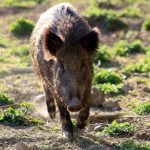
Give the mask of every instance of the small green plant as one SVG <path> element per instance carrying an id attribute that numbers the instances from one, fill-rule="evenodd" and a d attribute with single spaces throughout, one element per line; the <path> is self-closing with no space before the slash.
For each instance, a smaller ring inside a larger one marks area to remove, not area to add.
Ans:
<path id="1" fill-rule="evenodd" d="M 104 69 L 101 70 L 97 73 L 95 75 L 93 80 L 94 84 L 101 84 L 105 83 L 118 84 L 122 82 L 123 80 L 122 76 L 121 76 L 118 74 L 116 72 Z"/>
<path id="2" fill-rule="evenodd" d="M 117 121 L 113 121 L 110 125 L 104 128 L 101 133 L 105 135 L 116 136 L 127 134 L 134 134 L 134 133 L 136 130 L 136 126 L 135 125 L 128 122 L 120 123 L 115 122 Z"/>
<path id="3" fill-rule="evenodd" d="M 125 28 L 128 26 L 116 16 L 112 15 L 108 16 L 107 17 L 104 22 L 104 23 L 106 26 L 107 30 L 114 31 L 120 30 Z"/>
<path id="4" fill-rule="evenodd" d="M 96 6 L 90 6 L 85 12 L 84 14 L 89 18 L 94 18 L 104 24 L 104 26 L 107 30 L 111 31 L 115 31 L 123 29 L 127 27 L 127 24 L 126 24 L 121 20 L 120 19 L 115 11 L 106 9 L 100 9 Z"/>
<path id="5" fill-rule="evenodd" d="M 142 115 L 150 114 L 150 102 L 147 102 L 143 103 L 137 106 L 134 110 L 137 114 Z"/>
<path id="6" fill-rule="evenodd" d="M 134 6 L 123 9 L 120 13 L 120 16 L 123 17 L 140 17 L 141 13 L 140 8 L 136 7 L 132 7 Z"/>
<path id="7" fill-rule="evenodd" d="M 101 91 L 105 92 L 103 93 L 112 94 L 118 94 L 122 92 L 123 90 L 122 91 L 124 84 L 122 83 L 123 81 L 123 77 L 116 73 L 116 72 L 103 69 L 101 70 L 97 73 L 95 75 L 93 79 L 93 82 L 97 88 L 101 89 Z"/>
<path id="8" fill-rule="evenodd" d="M 15 35 L 22 35 L 20 36 L 30 35 L 34 27 L 34 24 L 31 20 L 20 17 L 21 18 L 19 18 L 13 22 L 11 23 L 10 27 L 10 31 Z"/>
<path id="9" fill-rule="evenodd" d="M 0 106 L 5 105 L 12 104 L 14 101 L 14 99 L 9 97 L 8 95 L 4 93 L 0 93 Z"/>
<path id="10" fill-rule="evenodd" d="M 110 52 L 108 51 L 109 49 L 107 46 L 103 45 L 104 46 L 100 46 L 96 53 L 94 60 L 95 63 L 99 63 L 97 62 L 100 61 L 103 63 L 103 62 L 107 62 L 110 61 L 110 60 L 112 56 Z"/>
<path id="11" fill-rule="evenodd" d="M 142 29 L 146 31 L 150 31 L 150 19 L 146 20 L 142 25 Z"/>
<path id="12" fill-rule="evenodd" d="M 97 88 L 102 89 L 100 90 L 107 94 L 119 94 L 123 92 L 123 90 L 124 84 L 122 83 L 116 85 L 116 84 L 105 83 L 103 84 L 96 85 Z"/>
<path id="13" fill-rule="evenodd" d="M 15 48 L 14 47 L 11 51 L 10 49 L 10 54 L 21 57 L 29 55 L 29 46 L 27 45 L 22 45 L 22 46 Z"/>
<path id="14" fill-rule="evenodd" d="M 150 70 L 150 61 L 148 57 L 147 59 L 144 59 L 146 60 L 142 63 L 132 64 L 127 65 L 123 70 L 123 73 L 127 76 L 129 76 L 133 73 L 145 73 L 149 74 Z"/>
<path id="15" fill-rule="evenodd" d="M 142 69 L 143 68 L 143 64 L 131 64 L 127 65 L 123 71 L 124 74 L 128 76 L 132 74 L 133 73 L 142 73 L 143 72 Z"/>
<path id="16" fill-rule="evenodd" d="M 133 140 L 128 140 L 124 142 L 123 142 L 120 147 L 120 150 L 150 150 L 150 143 L 146 142 L 140 142 Z"/>
<path id="17" fill-rule="evenodd" d="M 7 124 L 14 125 L 20 125 L 24 123 L 23 118 L 23 112 L 20 110 L 18 110 L 10 107 L 6 109 L 2 115 L 0 119 L 0 122 L 9 123 Z"/>
<path id="18" fill-rule="evenodd" d="M 27 101 L 23 102 L 19 105 L 19 106 L 21 110 L 25 113 L 25 112 L 30 113 L 34 111 L 34 104 L 30 102 L 25 102 Z"/>
<path id="19" fill-rule="evenodd" d="M 138 40 L 133 41 L 132 43 L 128 43 L 127 41 L 122 40 L 116 43 L 114 48 L 116 52 L 116 55 L 123 56 L 128 56 L 130 54 L 141 52 L 145 52 L 145 50 L 142 45 L 140 41 Z"/>
<path id="20" fill-rule="evenodd" d="M 0 122 L 5 124 L 8 125 L 12 126 L 25 125 L 36 124 L 40 124 L 43 122 L 40 120 L 38 120 L 32 117 L 30 114 L 33 110 L 33 104 L 28 102 L 25 102 L 17 105 L 19 106 L 16 108 L 8 107 L 10 108 L 5 109 L 1 115 L 0 120 Z"/>

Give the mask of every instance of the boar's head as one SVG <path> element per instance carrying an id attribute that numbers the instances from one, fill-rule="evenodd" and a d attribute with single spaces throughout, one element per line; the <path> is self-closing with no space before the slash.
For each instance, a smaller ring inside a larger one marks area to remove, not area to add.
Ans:
<path id="1" fill-rule="evenodd" d="M 53 94 L 57 96 L 54 98 L 58 101 L 61 101 L 66 104 L 67 109 L 70 111 L 79 111 L 85 103 L 89 103 L 90 97 L 91 84 L 93 73 L 93 64 L 92 66 L 93 56 L 95 51 L 98 46 L 99 38 L 98 39 L 99 32 L 97 28 L 93 28 L 89 33 L 82 37 L 80 39 L 73 43 L 69 42 L 62 37 L 49 30 L 46 31 L 43 37 L 44 37 L 42 42 L 43 44 L 43 52 L 45 60 L 49 62 L 53 62 L 51 68 L 49 68 L 52 72 L 53 76 L 51 78 Z"/>

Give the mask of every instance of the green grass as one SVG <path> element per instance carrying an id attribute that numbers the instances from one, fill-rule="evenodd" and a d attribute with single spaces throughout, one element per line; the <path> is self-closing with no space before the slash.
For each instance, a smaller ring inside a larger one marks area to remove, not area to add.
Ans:
<path id="1" fill-rule="evenodd" d="M 133 140 L 128 140 L 124 142 L 123 142 L 120 147 L 120 150 L 150 150 L 150 143 L 146 142 L 140 142 Z"/>
<path id="2" fill-rule="evenodd" d="M 143 73 L 144 72 L 143 69 L 143 65 L 145 64 L 131 64 L 127 65 L 123 71 L 124 74 L 128 76 L 132 74 L 133 73 Z"/>
<path id="3" fill-rule="evenodd" d="M 118 13 L 112 10 L 103 9 L 99 9 L 99 8 L 94 6 L 90 6 L 85 12 L 84 15 L 89 18 L 97 18 L 95 19 L 101 23 L 101 24 L 103 23 L 105 28 L 109 31 L 114 31 L 121 30 L 127 27 L 127 24 L 126 24 L 121 20 L 117 14 Z"/>
<path id="4" fill-rule="evenodd" d="M 20 59 L 20 63 L 24 63 L 26 67 L 32 66 L 30 65 L 32 64 L 30 55 L 26 56 L 25 56 L 21 58 Z"/>
<path id="5" fill-rule="evenodd" d="M 142 25 L 142 29 L 146 31 L 150 31 L 150 19 L 147 19 L 147 21 L 146 19 Z"/>
<path id="6" fill-rule="evenodd" d="M 148 47 L 145 47 L 145 50 L 150 57 L 150 46 L 146 46 Z"/>
<path id="7" fill-rule="evenodd" d="M 6 47 L 6 42 L 2 39 L 0 37 L 0 47 Z"/>
<path id="8" fill-rule="evenodd" d="M 29 52 L 29 48 L 28 44 L 26 44 L 22 45 L 22 46 L 11 49 L 9 53 L 12 55 L 17 56 L 15 57 L 19 57 L 19 61 L 20 63 L 24 63 L 26 67 L 27 66 L 31 66 L 31 58 L 29 54 L 31 54 Z"/>
<path id="9" fill-rule="evenodd" d="M 0 106 L 11 104 L 14 102 L 14 99 L 9 97 L 8 95 L 4 93 L 0 93 Z"/>
<path id="10" fill-rule="evenodd" d="M 143 103 L 137 106 L 134 110 L 134 112 L 135 112 L 139 115 L 146 115 L 150 114 L 150 102 L 147 102 Z"/>
<path id="11" fill-rule="evenodd" d="M 1 92 L 0 93 L 3 94 L 4 94 L 7 89 L 8 91 L 8 86 L 2 83 L 0 83 L 0 90 Z"/>
<path id="12" fill-rule="evenodd" d="M 107 45 L 104 45 L 100 46 L 96 53 L 94 60 L 95 61 L 93 62 L 97 64 L 100 60 L 103 64 L 103 62 L 109 62 L 111 60 L 112 56 L 112 55 L 109 51 L 109 47 L 105 46 Z"/>
<path id="13" fill-rule="evenodd" d="M 129 38 L 136 37 L 138 33 L 139 32 L 134 30 L 130 30 L 126 33 L 126 37 Z"/>
<path id="14" fill-rule="evenodd" d="M 98 6 L 92 5 L 86 9 L 84 13 L 85 16 L 88 17 L 92 17 L 93 16 L 101 18 L 99 19 L 104 19 L 108 17 L 106 16 L 116 16 L 116 12 L 112 10 L 100 9 L 99 10 Z"/>
<path id="15" fill-rule="evenodd" d="M 20 46 L 12 49 L 11 51 L 10 49 L 10 54 L 21 57 L 29 55 L 29 46 L 27 44 Z"/>
<path id="16" fill-rule="evenodd" d="M 101 69 L 99 72 L 94 75 L 94 79 L 93 80 L 94 84 L 101 84 L 105 83 L 118 84 L 122 82 L 123 80 L 122 76 L 113 71 L 104 69 Z"/>
<path id="17" fill-rule="evenodd" d="M 115 94 L 115 95 L 123 93 L 123 89 L 124 85 L 123 83 L 117 84 L 103 83 L 105 84 L 99 84 L 95 86 L 98 88 L 106 94 Z"/>
<path id="18" fill-rule="evenodd" d="M 129 5 L 134 4 L 141 4 L 142 2 L 142 4 L 150 1 L 148 0 L 141 0 L 143 1 L 139 0 L 133 0 L 135 1 L 131 0 L 110 0 L 112 1 L 108 0 L 95 0 L 95 3 L 98 4 L 102 2 L 107 3 L 110 5 L 110 4 L 113 5 L 119 6 L 123 6 L 127 4 L 131 4 Z"/>
<path id="19" fill-rule="evenodd" d="M 100 71 L 95 74 L 93 80 L 93 84 L 98 88 L 105 93 L 110 94 L 119 94 L 123 92 L 123 85 L 124 87 L 123 81 L 123 77 L 115 72 L 114 71 L 110 71 L 105 69 L 101 69 Z"/>
<path id="20" fill-rule="evenodd" d="M 107 30 L 112 31 L 122 30 L 123 29 L 127 27 L 127 24 L 126 24 L 116 16 L 114 15 L 110 15 L 112 14 L 108 15 L 107 15 L 104 20 L 104 25 L 105 25 Z"/>
<path id="21" fill-rule="evenodd" d="M 23 102 L 20 104 L 19 105 L 20 108 L 18 109 L 21 109 L 23 112 L 30 113 L 34 111 L 34 103 L 23 101 L 25 102 Z"/>
<path id="22" fill-rule="evenodd" d="M 129 5 L 130 4 L 131 5 L 140 4 L 144 4 L 150 1 L 148 0 L 141 0 L 143 1 L 139 0 L 133 0 L 135 1 L 131 0 L 114 0 L 111 2 L 117 5 L 121 4 L 120 5 L 122 6 L 128 4 Z M 134 7 L 134 6 L 133 5 L 133 7 Z"/>
<path id="23" fill-rule="evenodd" d="M 129 76 L 133 74 L 133 73 L 137 73 L 142 74 L 140 73 L 145 73 L 149 74 L 150 72 L 150 61 L 148 57 L 147 59 L 145 59 L 143 63 L 130 64 L 126 66 L 123 70 L 123 73 L 127 76 Z"/>
<path id="24" fill-rule="evenodd" d="M 105 135 L 114 136 L 124 135 L 128 134 L 131 135 L 129 134 L 134 134 L 136 130 L 137 130 L 135 125 L 128 122 L 120 123 L 115 122 L 117 121 L 113 121 L 109 126 L 104 128 L 101 133 Z"/>
<path id="25" fill-rule="evenodd" d="M 5 58 L 2 56 L 0 56 L 0 62 L 5 62 Z"/>
<path id="26" fill-rule="evenodd" d="M 31 20 L 21 17 L 17 19 L 9 25 L 11 26 L 9 27 L 11 32 L 15 35 L 25 36 L 26 35 L 30 35 L 34 27 L 34 24 Z"/>
<path id="27" fill-rule="evenodd" d="M 0 4 L 4 6 L 10 6 L 8 7 L 19 6 L 25 6 L 23 7 L 27 6 L 31 6 L 36 4 L 40 4 L 46 1 L 47 0 L 3 0 Z"/>
<path id="28" fill-rule="evenodd" d="M 122 40 L 120 41 L 116 43 L 115 43 L 114 47 L 114 51 L 116 51 L 116 55 L 123 56 L 129 56 L 129 55 L 134 53 L 145 52 L 145 50 L 142 44 L 139 40 L 136 40 L 130 43 L 128 41 Z"/>
<path id="29" fill-rule="evenodd" d="M 0 122 L 6 123 L 12 125 L 20 125 L 24 123 L 23 117 L 24 115 L 22 111 L 20 110 L 18 110 L 10 107 L 6 109 L 2 115 L 1 114 Z"/>
<path id="30" fill-rule="evenodd" d="M 34 104 L 27 102 L 23 102 L 25 103 L 18 104 L 16 108 L 14 108 L 10 107 L 6 109 L 1 113 L 0 118 L 0 123 L 4 123 L 3 124 L 12 126 L 25 125 L 23 126 L 29 125 L 42 124 L 42 121 L 36 119 L 31 116 L 31 112 L 34 110 L 33 105 Z"/>
<path id="31" fill-rule="evenodd" d="M 141 15 L 141 11 L 139 7 L 135 6 L 131 6 L 122 10 L 121 11 L 119 15 L 119 16 L 124 17 L 140 17 Z"/>

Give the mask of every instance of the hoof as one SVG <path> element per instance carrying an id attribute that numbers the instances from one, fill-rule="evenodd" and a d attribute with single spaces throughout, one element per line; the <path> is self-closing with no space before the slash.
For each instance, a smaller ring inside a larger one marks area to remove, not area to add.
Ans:
<path id="1" fill-rule="evenodd" d="M 79 129 L 84 129 L 86 125 L 86 123 L 84 124 L 85 123 L 79 124 L 78 122 L 77 127 Z"/>
<path id="2" fill-rule="evenodd" d="M 63 136 L 66 140 L 67 139 L 71 141 L 74 139 L 73 135 L 74 134 L 67 131 L 65 131 L 63 132 Z"/>

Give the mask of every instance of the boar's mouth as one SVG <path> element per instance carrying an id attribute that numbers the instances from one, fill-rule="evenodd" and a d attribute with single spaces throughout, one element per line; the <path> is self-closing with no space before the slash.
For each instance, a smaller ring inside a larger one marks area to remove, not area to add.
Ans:
<path id="1" fill-rule="evenodd" d="M 76 112 L 81 110 L 82 106 L 83 105 L 76 105 L 74 106 L 69 106 L 68 105 L 67 110 L 71 112 Z"/>
<path id="2" fill-rule="evenodd" d="M 82 109 L 82 105 L 80 100 L 76 98 L 74 98 L 68 103 L 67 110 L 71 112 L 76 112 L 81 110 Z"/>

